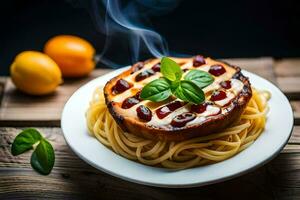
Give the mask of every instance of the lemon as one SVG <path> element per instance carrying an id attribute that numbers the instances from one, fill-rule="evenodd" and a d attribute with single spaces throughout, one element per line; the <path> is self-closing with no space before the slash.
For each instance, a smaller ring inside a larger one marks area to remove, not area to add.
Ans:
<path id="1" fill-rule="evenodd" d="M 10 69 L 11 77 L 13 82 L 17 88 L 25 93 L 32 95 L 41 95 L 48 94 L 54 91 L 57 87 L 62 81 L 62 77 L 61 72 L 58 66 L 50 57 L 45 54 L 39 52 L 33 51 L 25 51 L 17 55 L 13 63 L 11 64 Z"/>

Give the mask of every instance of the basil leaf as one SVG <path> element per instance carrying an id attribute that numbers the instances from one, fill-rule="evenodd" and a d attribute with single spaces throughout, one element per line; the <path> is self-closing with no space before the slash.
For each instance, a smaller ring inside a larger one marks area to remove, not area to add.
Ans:
<path id="1" fill-rule="evenodd" d="M 17 135 L 13 142 L 11 149 L 11 153 L 15 156 L 21 154 L 26 151 L 32 148 L 33 145 L 39 141 L 42 137 L 40 133 L 35 129 L 31 128 L 29 128 L 24 130 L 19 134 Z"/>
<path id="2" fill-rule="evenodd" d="M 184 79 L 187 80 L 191 81 L 197 85 L 198 87 L 203 88 L 211 84 L 214 80 L 213 76 L 212 76 L 208 73 L 204 71 L 200 70 L 197 70 L 195 69 L 190 71 L 185 75 Z"/>
<path id="3" fill-rule="evenodd" d="M 182 80 L 179 85 L 175 90 L 173 94 L 178 98 L 182 100 L 187 102 L 191 102 L 195 104 L 199 104 L 203 102 L 205 100 L 205 96 L 204 93 L 200 87 L 199 87 L 194 83 L 190 81 L 186 80 Z"/>
<path id="4" fill-rule="evenodd" d="M 144 87 L 141 92 L 140 97 L 145 100 L 150 100 L 154 102 L 159 102 L 164 100 L 168 98 L 171 94 L 170 84 L 168 80 L 164 78 L 159 78 L 161 79 L 157 79 L 149 83 L 145 86 Z"/>
<path id="5" fill-rule="evenodd" d="M 54 165 L 55 159 L 54 149 L 50 143 L 44 139 L 41 139 L 40 142 L 33 153 L 31 157 L 31 166 L 37 171 L 42 174 L 47 175 L 50 173 Z"/>
<path id="6" fill-rule="evenodd" d="M 182 76 L 183 73 L 179 65 L 174 61 L 167 57 L 163 57 L 161 60 L 161 68 L 160 70 L 163 76 L 169 80 L 171 81 L 180 80 Z"/>

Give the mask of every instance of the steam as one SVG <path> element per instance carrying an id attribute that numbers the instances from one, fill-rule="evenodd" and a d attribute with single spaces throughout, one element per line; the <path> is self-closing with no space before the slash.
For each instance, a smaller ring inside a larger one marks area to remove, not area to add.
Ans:
<path id="1" fill-rule="evenodd" d="M 149 15 L 159 15 L 167 12 L 173 9 L 178 4 L 178 0 L 166 0 L 162 1 L 154 0 L 133 0 L 129 1 L 111 0 L 93 0 L 89 10 L 92 10 L 91 14 L 98 31 L 106 35 L 106 38 L 103 50 L 100 56 L 101 62 L 110 67 L 116 67 L 120 66 L 111 60 L 115 60 L 107 55 L 110 50 L 111 52 L 114 43 L 114 55 L 125 53 L 116 48 L 116 44 L 120 46 L 124 45 L 124 41 L 128 46 L 128 50 L 131 55 L 131 62 L 134 63 L 139 61 L 141 55 L 150 54 L 155 57 L 159 58 L 163 56 L 168 56 L 169 54 L 168 46 L 166 40 L 158 33 L 148 27 L 145 27 L 145 24 L 149 24 L 148 19 Z"/>

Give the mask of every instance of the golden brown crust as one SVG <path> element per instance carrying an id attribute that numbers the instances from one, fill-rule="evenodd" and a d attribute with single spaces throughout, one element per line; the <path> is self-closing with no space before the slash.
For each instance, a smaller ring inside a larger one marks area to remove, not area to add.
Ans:
<path id="1" fill-rule="evenodd" d="M 115 77 L 106 83 L 104 90 L 105 100 L 109 111 L 115 120 L 124 131 L 130 132 L 143 137 L 151 139 L 160 140 L 176 141 L 180 141 L 196 137 L 207 135 L 214 132 L 225 128 L 239 118 L 244 110 L 252 95 L 251 85 L 247 77 L 242 74 L 240 68 L 226 63 L 229 66 L 235 69 L 236 71 L 232 78 L 240 80 L 244 85 L 242 90 L 233 100 L 231 105 L 227 108 L 227 112 L 222 114 L 217 115 L 213 117 L 209 117 L 204 121 L 195 125 L 192 125 L 179 128 L 173 127 L 171 130 L 163 128 L 151 126 L 143 122 L 138 121 L 131 118 L 125 118 L 115 110 L 115 103 L 110 99 L 111 91 L 116 81 L 123 77 L 130 75 L 134 71 L 135 65 L 128 70 Z M 144 61 L 149 62 L 150 60 Z"/>

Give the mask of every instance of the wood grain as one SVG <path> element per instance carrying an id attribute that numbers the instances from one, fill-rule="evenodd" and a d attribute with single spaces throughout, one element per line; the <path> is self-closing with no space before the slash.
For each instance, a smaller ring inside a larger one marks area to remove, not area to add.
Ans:
<path id="1" fill-rule="evenodd" d="M 60 128 L 38 128 L 50 140 L 54 147 L 56 155 L 56 160 L 54 168 L 50 175 L 46 176 L 39 175 L 31 169 L 29 162 L 31 152 L 15 157 L 10 154 L 10 146 L 14 138 L 21 129 L 7 128 L 0 128 L 0 199 L 46 199 L 50 198 L 59 199 L 93 199 L 97 198 L 106 199 L 193 199 L 242 199 L 275 199 L 293 199 L 300 196 L 300 149 L 292 153 L 283 153 L 266 165 L 246 175 L 225 182 L 199 188 L 179 189 L 167 189 L 144 186 L 124 181 L 101 172 L 88 165 L 75 156 L 66 145 L 62 135 Z M 297 127 L 290 141 L 290 145 L 295 145 L 299 140 L 299 127 Z"/>
<path id="2" fill-rule="evenodd" d="M 294 114 L 295 122 L 296 125 L 300 125 L 300 101 L 290 101 Z"/>
<path id="3" fill-rule="evenodd" d="M 295 99 L 300 100 L 300 59 L 283 59 L 275 62 L 274 69 L 276 77 L 276 78 L 279 88 L 283 90 L 290 99 Z"/>
<path id="4" fill-rule="evenodd" d="M 294 126 L 293 133 L 290 138 L 289 140 L 289 144 L 294 145 L 300 145 L 300 126 Z"/>
<path id="5" fill-rule="evenodd" d="M 112 70 L 109 69 L 102 69 L 100 70 L 96 70 L 88 77 L 80 79 L 70 79 L 64 80 L 64 84 L 58 87 L 55 93 L 45 96 L 32 96 L 24 94 L 17 90 L 10 79 L 6 80 L 0 111 L 0 125 L 27 126 L 37 125 L 42 126 L 60 126 L 60 116 L 64 105 L 68 99 L 73 93 L 74 91 L 87 82 Z"/>
<path id="6" fill-rule="evenodd" d="M 300 77 L 279 77 L 281 76 L 277 77 L 278 86 L 284 91 L 287 93 L 298 92 L 300 91 L 299 87 L 300 83 Z"/>
<path id="7" fill-rule="evenodd" d="M 7 81 L 8 77 L 6 77 L 0 76 L 0 106 L 1 108 L 1 104 L 3 97 L 4 93 L 4 89 L 6 81 Z"/>
<path id="8" fill-rule="evenodd" d="M 240 58 L 222 59 L 229 63 L 233 65 L 235 65 L 241 67 L 241 68 L 259 75 L 270 81 L 274 83 L 276 83 L 276 80 L 274 71 L 273 66 L 274 66 L 274 62 L 273 58 L 269 57 L 263 57 L 259 58 Z"/>
<path id="9" fill-rule="evenodd" d="M 275 72 L 277 76 L 284 77 L 300 77 L 300 59 L 298 58 L 289 58 L 291 59 L 286 59 L 276 60 L 274 67 Z"/>

